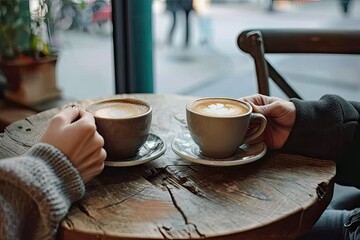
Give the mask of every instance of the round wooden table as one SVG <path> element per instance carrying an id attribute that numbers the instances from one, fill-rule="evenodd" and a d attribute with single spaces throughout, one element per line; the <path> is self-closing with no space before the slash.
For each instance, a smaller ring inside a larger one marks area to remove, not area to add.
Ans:
<path id="1" fill-rule="evenodd" d="M 325 209 L 332 197 L 335 172 L 335 162 L 270 151 L 260 160 L 244 165 L 232 167 L 212 167 L 190 163 L 182 160 L 171 150 L 171 143 L 177 133 L 186 130 L 185 104 L 194 97 L 171 95 L 137 94 L 130 96 L 139 98 L 149 102 L 153 107 L 153 117 L 152 132 L 159 136 L 166 142 L 167 150 L 161 157 L 145 164 L 132 167 L 106 167 L 103 172 L 86 186 L 86 196 L 72 206 L 67 216 L 62 222 L 59 229 L 59 239 L 204 239 L 294 239 L 310 229 Z M 22 154 L 39 138 L 51 116 L 58 112 L 60 108 L 46 111 L 14 123 L 6 128 L 4 133 L 0 135 L 1 147 L 0 158 Z M 85 106 L 94 100 L 78 103 Z"/>

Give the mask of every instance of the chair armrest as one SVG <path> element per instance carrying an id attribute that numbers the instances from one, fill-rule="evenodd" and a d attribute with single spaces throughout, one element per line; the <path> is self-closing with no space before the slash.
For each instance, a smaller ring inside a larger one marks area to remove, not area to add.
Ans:
<path id="1" fill-rule="evenodd" d="M 344 54 L 360 54 L 360 30 L 336 30 L 302 29 L 250 29 L 244 31 L 238 36 L 237 43 L 240 49 L 245 52 L 251 54 L 252 51 L 251 38 L 252 33 L 256 32 L 260 32 L 263 40 L 264 53 L 309 53 Z"/>

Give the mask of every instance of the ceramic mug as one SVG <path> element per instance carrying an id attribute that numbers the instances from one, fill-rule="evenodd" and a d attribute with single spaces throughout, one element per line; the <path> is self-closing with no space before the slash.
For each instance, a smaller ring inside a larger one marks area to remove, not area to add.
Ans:
<path id="1" fill-rule="evenodd" d="M 146 141 L 150 131 L 152 116 L 152 107 L 146 102 L 139 99 L 131 98 L 113 98 L 99 101 L 91 104 L 86 107 L 86 110 L 94 116 L 98 132 L 104 139 L 104 148 L 107 153 L 107 158 L 113 160 L 130 158 L 135 156 L 141 147 Z"/>
<path id="2" fill-rule="evenodd" d="M 229 98 L 214 97 L 210 98 L 203 98 L 197 99 L 189 103 L 186 107 L 187 124 L 192 138 L 199 147 L 202 155 L 212 158 L 225 158 L 235 154 L 242 144 L 251 142 L 260 136 L 265 129 L 267 122 L 266 118 L 261 114 L 253 112 L 252 107 L 249 103 L 240 100 Z M 252 133 L 248 133 L 250 122 L 256 119 L 258 119 L 260 123 L 259 127 Z"/>

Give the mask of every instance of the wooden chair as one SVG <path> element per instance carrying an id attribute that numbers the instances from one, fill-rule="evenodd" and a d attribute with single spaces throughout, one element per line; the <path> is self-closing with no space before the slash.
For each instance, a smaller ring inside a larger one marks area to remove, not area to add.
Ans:
<path id="1" fill-rule="evenodd" d="M 258 85 L 258 93 L 266 95 L 270 95 L 269 84 L 270 77 L 289 98 L 297 98 L 302 99 L 298 93 L 290 86 L 284 78 L 269 62 L 265 57 L 265 54 L 275 53 L 300 53 L 323 54 L 360 54 L 360 31 L 350 30 L 315 30 L 293 29 L 254 29 L 243 31 L 238 37 L 237 42 L 240 49 L 253 57 L 255 65 Z M 360 198 L 360 194 L 359 189 L 335 184 L 335 188 L 333 198 L 328 208 L 341 210 L 355 208 L 352 204 L 357 203 Z M 355 207 L 359 207 L 357 204 Z"/>
<path id="2" fill-rule="evenodd" d="M 254 60 L 256 71 L 258 87 L 258 93 L 266 95 L 270 95 L 269 84 L 269 76 L 289 98 L 297 98 L 301 99 L 300 95 L 291 87 L 285 79 L 269 62 L 265 57 L 265 54 L 288 53 L 290 54 L 295 53 L 328 54 L 360 54 L 360 31 L 352 30 L 326 30 L 304 29 L 249 29 L 240 33 L 237 40 L 237 44 L 242 51 L 251 55 Z"/>

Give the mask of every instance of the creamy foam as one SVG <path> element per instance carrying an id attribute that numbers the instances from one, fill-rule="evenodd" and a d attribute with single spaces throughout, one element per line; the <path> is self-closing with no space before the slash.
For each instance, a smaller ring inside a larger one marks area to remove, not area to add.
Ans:
<path id="1" fill-rule="evenodd" d="M 96 105 L 93 109 L 90 110 L 95 116 L 105 118 L 114 118 L 112 119 L 120 118 L 124 118 L 133 117 L 141 115 L 145 113 L 149 110 L 149 107 L 145 105 L 138 103 L 114 101 L 110 101 L 108 102 L 100 103 Z"/>
<path id="2" fill-rule="evenodd" d="M 244 114 L 248 112 L 249 110 L 246 106 L 236 101 L 234 101 L 226 99 L 203 99 L 197 101 L 190 106 L 190 109 L 195 112 L 206 115 L 213 116 L 236 116 Z"/>

